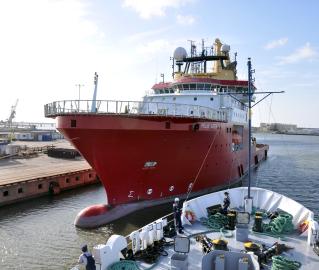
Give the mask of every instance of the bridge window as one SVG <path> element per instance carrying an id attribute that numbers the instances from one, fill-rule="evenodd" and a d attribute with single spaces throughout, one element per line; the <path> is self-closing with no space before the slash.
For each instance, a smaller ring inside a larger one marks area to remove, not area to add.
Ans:
<path id="1" fill-rule="evenodd" d="M 197 90 L 204 90 L 204 84 L 197 84 Z"/>
<path id="2" fill-rule="evenodd" d="M 190 84 L 190 90 L 196 90 L 196 84 Z"/>

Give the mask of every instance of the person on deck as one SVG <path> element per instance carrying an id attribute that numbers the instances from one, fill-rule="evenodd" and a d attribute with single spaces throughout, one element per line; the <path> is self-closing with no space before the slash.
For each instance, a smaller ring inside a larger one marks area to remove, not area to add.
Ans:
<path id="1" fill-rule="evenodd" d="M 228 209 L 230 205 L 230 201 L 229 194 L 228 192 L 224 192 L 225 197 L 223 201 L 223 205 L 221 211 L 222 213 L 226 215 L 228 213 Z"/>
<path id="2" fill-rule="evenodd" d="M 94 259 L 91 253 L 89 252 L 88 251 L 87 245 L 83 245 L 85 246 L 82 246 L 82 253 L 79 258 L 78 263 L 81 264 L 85 265 L 86 269 L 87 270 L 96 270 L 95 260 Z"/>
<path id="3" fill-rule="evenodd" d="M 179 198 L 175 198 L 173 205 L 173 208 L 174 218 L 176 230 L 178 229 L 178 231 L 181 235 L 183 233 L 183 229 L 184 229 L 182 225 L 181 218 L 181 210 L 179 206 Z"/>

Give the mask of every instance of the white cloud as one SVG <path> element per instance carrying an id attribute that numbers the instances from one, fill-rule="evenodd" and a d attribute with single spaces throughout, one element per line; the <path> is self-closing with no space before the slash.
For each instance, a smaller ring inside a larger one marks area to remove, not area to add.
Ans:
<path id="1" fill-rule="evenodd" d="M 281 65 L 294 63 L 304 60 L 311 60 L 317 57 L 318 56 L 318 52 L 312 47 L 311 46 L 309 42 L 302 47 L 297 49 L 296 51 L 289 55 L 282 57 L 279 58 L 281 59 L 279 63 Z"/>
<path id="2" fill-rule="evenodd" d="M 281 39 L 271 41 L 264 46 L 264 48 L 268 50 L 273 49 L 275 48 L 284 46 L 288 42 L 288 38 L 284 37 L 285 38 L 279 38 Z"/>
<path id="3" fill-rule="evenodd" d="M 195 18 L 193 16 L 189 15 L 182 15 L 178 14 L 177 17 L 177 22 L 182 25 L 191 25 L 195 22 Z"/>
<path id="4" fill-rule="evenodd" d="M 178 8 L 188 3 L 193 2 L 193 0 L 139 0 L 124 0 L 123 5 L 123 7 L 126 7 L 131 8 L 137 12 L 141 18 L 145 19 L 149 19 L 152 17 L 160 16 L 164 16 L 167 8 Z"/>

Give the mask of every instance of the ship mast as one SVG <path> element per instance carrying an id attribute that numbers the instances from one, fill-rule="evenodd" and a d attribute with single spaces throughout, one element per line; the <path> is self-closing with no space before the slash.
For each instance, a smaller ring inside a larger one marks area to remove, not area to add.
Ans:
<path id="1" fill-rule="evenodd" d="M 249 136 L 249 146 L 248 169 L 249 167 L 248 174 L 248 199 L 251 199 L 250 193 L 251 189 L 251 128 L 251 112 L 252 108 L 251 104 L 252 94 L 251 87 L 253 79 L 252 78 L 252 73 L 254 73 L 254 70 L 252 70 L 251 62 L 251 58 L 248 58 L 248 63 L 247 61 L 248 69 L 248 118 Z"/>

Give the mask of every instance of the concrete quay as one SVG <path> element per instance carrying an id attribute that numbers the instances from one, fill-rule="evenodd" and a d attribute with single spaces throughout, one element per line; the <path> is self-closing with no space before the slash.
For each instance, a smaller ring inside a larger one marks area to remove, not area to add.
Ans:
<path id="1" fill-rule="evenodd" d="M 28 199 L 51 194 L 52 196 L 65 190 L 72 189 L 82 186 L 99 182 L 95 172 L 85 160 L 81 158 L 72 160 L 66 159 L 51 158 L 44 154 L 40 154 L 38 157 L 25 159 L 8 159 L 0 160 L 0 206 L 1 206 Z"/>

